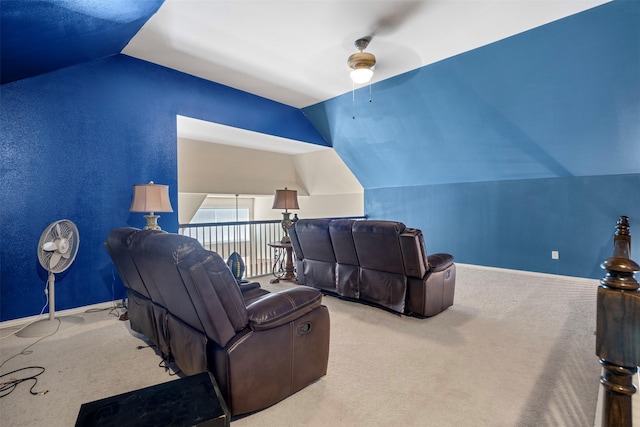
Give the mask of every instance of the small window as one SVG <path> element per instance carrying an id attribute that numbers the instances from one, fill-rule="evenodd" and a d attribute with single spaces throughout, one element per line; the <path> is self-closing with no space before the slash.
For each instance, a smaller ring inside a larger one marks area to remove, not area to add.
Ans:
<path id="1" fill-rule="evenodd" d="M 230 208 L 200 208 L 191 220 L 190 224 L 202 224 L 231 223 L 236 222 L 249 221 L 249 207 L 238 207 L 237 212 L 235 207 Z M 214 226 L 210 233 L 206 233 L 198 239 L 206 243 L 218 243 L 239 242 L 246 241 L 246 226 L 227 225 Z"/>
<path id="2" fill-rule="evenodd" d="M 236 208 L 200 208 L 196 213 L 190 222 L 191 224 L 236 222 Z M 237 211 L 237 221 L 249 221 L 249 208 L 245 207 L 239 207 Z"/>

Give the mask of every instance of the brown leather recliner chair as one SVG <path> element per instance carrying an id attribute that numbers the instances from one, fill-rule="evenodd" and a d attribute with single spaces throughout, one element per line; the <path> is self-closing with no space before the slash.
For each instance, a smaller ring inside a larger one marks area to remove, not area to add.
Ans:
<path id="1" fill-rule="evenodd" d="M 298 283 L 319 289 L 326 293 L 383 307 L 392 311 L 419 316 L 434 316 L 453 304 L 455 283 L 455 266 L 452 255 L 441 253 L 427 256 L 422 232 L 418 229 L 408 228 L 400 221 L 358 220 L 301 219 L 288 229 L 296 257 Z"/>
<path id="2" fill-rule="evenodd" d="M 329 317 L 327 308 L 321 304 L 321 292 L 301 286 L 272 294 L 252 284 L 247 285 L 244 294 L 226 264 L 218 254 L 205 250 L 194 238 L 156 231 L 123 228 L 112 231 L 105 245 L 128 291 L 129 301 L 128 309 L 132 329 L 143 334 L 188 376 L 208 370 L 214 375 L 232 415 L 244 414 L 268 407 L 296 392 L 326 374 L 329 346 Z"/>

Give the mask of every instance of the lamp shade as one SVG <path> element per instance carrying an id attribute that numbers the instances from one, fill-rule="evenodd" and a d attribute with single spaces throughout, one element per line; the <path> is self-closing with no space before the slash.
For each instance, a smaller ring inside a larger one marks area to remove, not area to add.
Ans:
<path id="1" fill-rule="evenodd" d="M 293 209 L 299 209 L 296 190 L 290 190 L 286 188 L 283 190 L 276 190 L 275 199 L 274 197 L 273 209 L 286 209 L 284 210 Z"/>
<path id="2" fill-rule="evenodd" d="M 132 203 L 130 208 L 130 212 L 173 212 L 169 197 L 168 185 L 161 185 L 151 182 L 148 184 L 140 184 L 132 186 L 134 191 Z"/>

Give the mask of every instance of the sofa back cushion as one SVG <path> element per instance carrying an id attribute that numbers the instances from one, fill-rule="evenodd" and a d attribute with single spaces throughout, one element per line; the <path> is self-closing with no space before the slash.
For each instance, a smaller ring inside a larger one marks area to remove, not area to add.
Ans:
<path id="1" fill-rule="evenodd" d="M 206 334 L 223 347 L 238 332 L 248 325 L 248 315 L 243 297 L 236 280 L 224 260 L 216 253 L 201 248 L 178 262 L 177 266 L 196 313 Z"/>
<path id="2" fill-rule="evenodd" d="M 140 275 L 131 255 L 130 250 L 131 237 L 142 230 L 130 227 L 124 227 L 113 230 L 110 234 L 105 242 L 106 249 L 113 262 L 124 285 L 145 297 L 152 298 Z M 156 233 L 162 231 L 152 231 Z"/>
<path id="3" fill-rule="evenodd" d="M 335 263 L 336 261 L 329 233 L 329 225 L 332 221 L 328 219 L 299 219 L 295 225 L 297 238 L 304 256 L 304 259 L 311 260 Z"/>
<path id="4" fill-rule="evenodd" d="M 163 306 L 176 317 L 194 329 L 202 331 L 211 339 L 223 346 L 240 330 L 248 325 L 248 318 L 240 290 L 230 270 L 218 254 L 205 250 L 198 241 L 190 237 L 175 234 L 161 233 L 147 234 L 146 231 L 135 234 L 131 243 L 133 258 L 148 289 L 153 289 L 152 299 Z M 160 301 L 155 300 L 156 295 Z"/>
<path id="5" fill-rule="evenodd" d="M 405 228 L 403 223 L 391 221 L 368 220 L 364 221 L 356 221 L 352 226 L 354 243 L 358 259 L 362 268 L 403 275 L 405 274 L 403 263 L 404 263 L 399 237 Z"/>
<path id="6" fill-rule="evenodd" d="M 149 267 L 150 261 L 146 256 L 146 251 L 148 240 L 156 234 L 162 234 L 163 232 L 155 230 L 140 230 L 136 233 L 131 234 L 129 241 L 129 253 L 148 292 L 150 298 L 154 303 L 166 308 L 167 306 L 163 295 L 159 289 L 152 273 L 154 267 Z"/>
<path id="7" fill-rule="evenodd" d="M 335 272 L 336 290 L 340 295 L 356 299 L 360 297 L 360 290 L 359 263 L 353 239 L 352 230 L 352 225 L 357 221 L 350 219 L 332 221 L 329 226 L 329 231 L 333 248 L 337 263 Z"/>
<path id="8" fill-rule="evenodd" d="M 336 260 L 329 232 L 329 225 L 332 221 L 328 219 L 299 219 L 295 225 L 295 234 L 302 253 L 304 257 L 302 264 L 302 272 L 298 271 L 298 276 L 304 278 L 298 283 L 302 283 L 308 286 L 332 291 L 336 291 Z"/>
<path id="9" fill-rule="evenodd" d="M 340 264 L 359 265 L 359 263 L 353 239 L 352 228 L 356 220 L 348 219 L 341 220 L 334 220 L 329 225 L 329 232 L 333 249 L 335 256 L 336 262 Z"/>

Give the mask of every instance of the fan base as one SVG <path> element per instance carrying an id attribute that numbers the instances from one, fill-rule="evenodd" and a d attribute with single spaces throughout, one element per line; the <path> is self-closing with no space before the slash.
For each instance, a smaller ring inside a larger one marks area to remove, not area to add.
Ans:
<path id="1" fill-rule="evenodd" d="M 75 316 L 66 316 L 62 317 L 58 317 L 51 319 L 45 319 L 37 321 L 27 326 L 15 334 L 16 336 L 25 338 L 36 337 L 41 337 L 53 334 L 59 330 L 65 329 L 69 327 L 84 323 L 84 318 Z"/>

